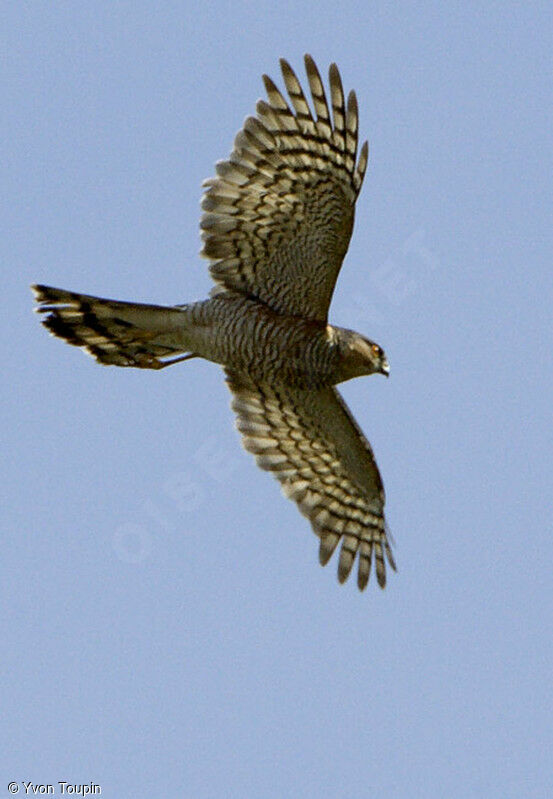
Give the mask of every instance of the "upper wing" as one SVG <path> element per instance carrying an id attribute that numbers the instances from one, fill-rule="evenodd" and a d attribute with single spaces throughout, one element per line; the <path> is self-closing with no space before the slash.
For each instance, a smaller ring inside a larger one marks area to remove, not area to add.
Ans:
<path id="1" fill-rule="evenodd" d="M 332 118 L 319 72 L 311 56 L 305 55 L 305 64 L 315 115 L 311 111 L 296 75 L 285 60 L 280 62 L 285 84 L 291 101 L 292 109 L 270 78 L 263 76 L 269 102 L 258 101 L 256 117 L 248 117 L 236 138 L 230 159 L 216 164 L 217 177 L 205 181 L 206 190 L 202 203 L 203 254 L 211 260 L 210 272 L 217 285 L 254 296 L 280 312 L 325 321 L 338 273 L 349 243 L 353 226 L 354 206 L 366 169 L 368 154 L 367 141 L 363 144 L 357 164 L 358 120 L 357 100 L 352 90 L 345 103 L 340 75 L 335 64 L 330 65 L 329 76 Z"/>
<path id="2" fill-rule="evenodd" d="M 259 467 L 273 472 L 282 485 L 284 494 L 296 502 L 300 510 L 310 521 L 314 531 L 321 538 L 319 555 L 321 564 L 327 564 L 341 537 L 342 543 L 338 567 L 338 577 L 341 583 L 349 576 L 357 551 L 359 555 L 357 583 L 361 591 L 366 587 L 370 573 L 372 554 L 374 550 L 377 579 L 382 588 L 386 583 L 385 556 L 393 570 L 395 565 L 387 537 L 384 515 L 384 490 L 371 448 L 336 389 L 329 387 L 315 391 L 298 389 L 287 385 L 255 385 L 247 379 L 227 370 L 227 380 L 234 395 L 232 406 L 238 417 L 237 426 L 242 435 L 245 448 L 255 455 Z"/>

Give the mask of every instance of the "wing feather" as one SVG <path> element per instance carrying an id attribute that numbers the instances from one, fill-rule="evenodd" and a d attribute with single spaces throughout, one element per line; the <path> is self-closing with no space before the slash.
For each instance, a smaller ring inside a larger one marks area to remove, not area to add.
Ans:
<path id="1" fill-rule="evenodd" d="M 305 64 L 313 111 L 296 74 L 286 60 L 281 60 L 281 68 L 289 102 L 268 75 L 263 77 L 268 100 L 256 103 L 257 116 L 248 118 L 237 135 L 229 159 L 216 164 L 216 177 L 206 181 L 201 224 L 203 241 L 202 254 L 211 260 L 210 272 L 219 289 L 238 291 L 259 299 L 277 311 L 319 320 L 326 320 L 334 287 L 352 233 L 355 202 L 363 181 L 367 160 L 366 142 L 361 151 L 357 165 L 358 111 L 355 94 L 350 92 L 346 105 L 340 75 L 334 63 L 329 68 L 330 108 L 319 72 L 312 58 L 306 55 Z"/>
<path id="2" fill-rule="evenodd" d="M 245 448 L 255 455 L 258 466 L 273 473 L 280 482 L 285 496 L 295 501 L 303 515 L 309 519 L 313 529 L 320 539 L 319 560 L 322 565 L 326 565 L 341 540 L 337 579 L 343 583 L 351 572 L 356 556 L 358 560 L 358 586 L 362 591 L 368 583 L 373 555 L 378 583 L 383 588 L 386 582 L 385 557 L 392 569 L 396 569 L 388 540 L 384 515 L 385 498 L 382 483 L 371 448 L 338 392 L 332 386 L 315 391 L 296 388 L 288 385 L 256 385 L 247 378 L 227 370 L 227 381 L 233 394 L 232 406 L 237 416 L 237 426 L 242 435 Z"/>

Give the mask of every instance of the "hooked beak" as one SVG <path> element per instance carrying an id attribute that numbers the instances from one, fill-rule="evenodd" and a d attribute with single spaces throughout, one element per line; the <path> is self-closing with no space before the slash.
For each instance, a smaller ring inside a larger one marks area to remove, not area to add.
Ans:
<path id="1" fill-rule="evenodd" d="M 387 377 L 389 377 L 390 369 L 388 361 L 384 359 L 381 365 L 381 373 Z"/>

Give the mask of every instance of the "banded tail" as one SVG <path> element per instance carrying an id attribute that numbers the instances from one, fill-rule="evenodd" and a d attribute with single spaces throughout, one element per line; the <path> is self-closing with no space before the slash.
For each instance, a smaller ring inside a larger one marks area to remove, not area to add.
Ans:
<path id="1" fill-rule="evenodd" d="M 41 323 L 53 334 L 73 345 L 83 348 L 101 364 L 154 369 L 158 369 L 195 356 L 184 344 L 184 308 L 115 301 L 71 292 L 42 285 L 32 285 L 32 289 L 38 303 L 37 311 L 46 315 Z M 186 353 L 165 361 L 159 359 Z"/>

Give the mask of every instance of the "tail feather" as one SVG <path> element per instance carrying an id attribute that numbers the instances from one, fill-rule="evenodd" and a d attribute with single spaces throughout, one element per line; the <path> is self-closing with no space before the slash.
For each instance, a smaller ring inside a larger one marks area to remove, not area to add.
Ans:
<path id="1" fill-rule="evenodd" d="M 183 307 L 167 307 L 110 300 L 75 293 L 42 285 L 32 285 L 32 289 L 38 303 L 37 311 L 46 315 L 42 323 L 51 333 L 76 346 L 83 348 L 101 364 L 157 369 L 194 356 L 187 348 L 176 331 L 183 330 Z M 167 361 L 159 359 L 180 354 L 185 354 Z"/>

